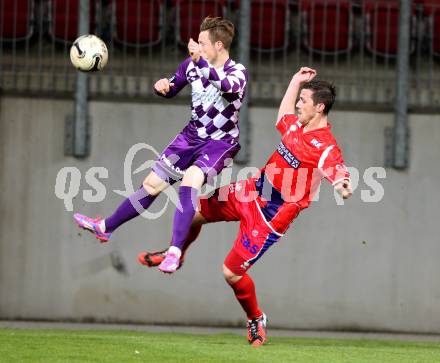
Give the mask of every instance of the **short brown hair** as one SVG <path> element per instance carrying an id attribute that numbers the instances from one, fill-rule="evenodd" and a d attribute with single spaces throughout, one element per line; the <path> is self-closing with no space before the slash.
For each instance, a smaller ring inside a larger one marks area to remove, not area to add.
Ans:
<path id="1" fill-rule="evenodd" d="M 302 89 L 309 89 L 313 92 L 312 97 L 311 95 L 314 105 L 319 103 L 323 103 L 325 107 L 323 112 L 326 116 L 331 109 L 335 101 L 336 95 L 336 91 L 335 87 L 332 83 L 322 80 L 313 80 L 306 83 L 302 86 Z"/>
<path id="2" fill-rule="evenodd" d="M 201 24 L 200 28 L 200 32 L 204 31 L 208 31 L 211 42 L 214 43 L 217 41 L 221 41 L 223 44 L 225 49 L 229 50 L 233 39 L 235 34 L 235 28 L 232 22 L 226 19 L 219 17 L 206 17 Z"/>

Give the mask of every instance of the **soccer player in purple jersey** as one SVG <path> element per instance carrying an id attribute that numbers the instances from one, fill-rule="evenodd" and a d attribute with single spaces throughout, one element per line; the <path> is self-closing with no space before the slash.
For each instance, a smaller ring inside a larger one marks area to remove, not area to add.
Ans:
<path id="1" fill-rule="evenodd" d="M 226 19 L 206 17 L 201 24 L 198 42 L 190 39 L 188 45 L 189 57 L 180 64 L 175 74 L 169 79 L 165 78 L 157 81 L 154 86 L 155 93 L 168 99 L 173 97 L 187 85 L 191 85 L 192 91 L 191 119 L 187 125 L 171 142 L 161 154 L 152 170 L 145 179 L 141 188 L 125 200 L 110 217 L 93 219 L 78 213 L 74 213 L 74 219 L 79 226 L 94 233 L 101 242 L 107 242 L 112 234 L 119 226 L 137 216 L 150 207 L 160 192 L 177 181 L 182 180 L 179 190 L 179 205 L 175 213 L 171 246 L 165 259 L 158 268 L 164 272 L 173 272 L 178 268 L 182 248 L 194 217 L 197 195 L 203 184 L 216 175 L 229 164 L 240 149 L 239 140 L 238 115 L 245 93 L 248 75 L 244 66 L 229 58 L 229 49 L 235 33 L 234 25 Z"/>

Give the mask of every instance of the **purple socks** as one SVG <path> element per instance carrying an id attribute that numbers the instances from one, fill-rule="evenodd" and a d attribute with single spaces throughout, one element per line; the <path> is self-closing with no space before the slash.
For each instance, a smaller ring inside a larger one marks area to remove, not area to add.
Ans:
<path id="1" fill-rule="evenodd" d="M 179 189 L 179 196 L 180 204 L 182 209 L 177 208 L 174 216 L 172 245 L 182 250 L 187 236 L 189 232 L 196 208 L 198 190 L 194 188 L 182 185 Z M 121 225 L 126 222 L 140 215 L 144 210 L 148 209 L 157 196 L 150 196 L 142 186 L 139 190 L 123 201 L 112 215 L 105 219 L 105 232 L 111 233 Z"/>
<path id="2" fill-rule="evenodd" d="M 198 190 L 194 188 L 187 186 L 180 186 L 179 191 L 179 198 L 181 207 L 181 211 L 178 207 L 175 212 L 173 224 L 173 235 L 171 245 L 176 247 L 182 250 L 187 236 L 191 226 L 193 218 L 195 214 L 197 199 Z"/>
<path id="3" fill-rule="evenodd" d="M 149 208 L 149 207 L 156 198 L 156 196 L 149 195 L 147 191 L 142 187 L 129 197 L 125 199 L 111 216 L 105 219 L 105 231 L 110 233 L 112 232 L 121 225 L 126 222 L 141 214 L 145 210 Z"/>

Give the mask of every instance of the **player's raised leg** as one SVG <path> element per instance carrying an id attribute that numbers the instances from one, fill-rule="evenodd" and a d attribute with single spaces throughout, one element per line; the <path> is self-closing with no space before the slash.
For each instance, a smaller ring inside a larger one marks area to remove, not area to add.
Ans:
<path id="1" fill-rule="evenodd" d="M 77 213 L 74 214 L 74 219 L 78 225 L 78 226 L 95 234 L 96 238 L 103 242 L 107 242 L 111 236 L 111 233 L 121 225 L 139 215 L 145 210 L 149 208 L 156 198 L 158 194 L 169 186 L 169 183 L 163 180 L 156 172 L 152 171 L 145 179 L 141 188 L 127 198 L 120 204 L 112 215 L 106 218 L 99 218 L 93 219 L 84 215 Z"/>
<path id="2" fill-rule="evenodd" d="M 108 241 L 112 232 L 124 223 L 138 216 L 145 210 L 149 208 L 159 194 L 169 186 L 182 178 L 183 174 L 180 170 L 185 170 L 191 163 L 194 152 L 191 147 L 191 139 L 184 132 L 180 132 L 164 150 L 157 160 L 152 170 L 145 179 L 141 188 L 123 201 L 111 216 L 104 219 L 100 218 L 92 219 L 86 216 L 79 214 L 74 215 L 75 220 L 80 227 L 95 233 L 96 237 L 103 242 Z"/>

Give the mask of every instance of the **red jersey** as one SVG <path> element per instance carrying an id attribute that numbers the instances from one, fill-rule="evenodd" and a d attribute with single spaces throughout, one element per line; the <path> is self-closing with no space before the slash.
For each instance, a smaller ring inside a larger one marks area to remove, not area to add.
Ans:
<path id="1" fill-rule="evenodd" d="M 322 178 L 326 178 L 333 185 L 344 179 L 349 179 L 349 174 L 344 164 L 342 154 L 331 131 L 331 125 L 310 131 L 304 131 L 304 126 L 298 121 L 298 117 L 293 114 L 286 114 L 277 122 L 276 126 L 282 136 L 280 144 L 255 179 L 255 189 L 258 194 L 256 201 L 259 210 L 270 227 L 279 233 L 284 233 L 292 221 L 302 209 L 307 208 L 311 202 L 315 193 L 318 189 Z"/>

